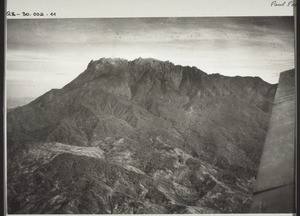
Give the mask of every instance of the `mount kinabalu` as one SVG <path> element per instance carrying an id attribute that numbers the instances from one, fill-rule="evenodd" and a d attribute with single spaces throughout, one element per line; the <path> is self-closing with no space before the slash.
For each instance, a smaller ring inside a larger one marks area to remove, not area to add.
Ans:
<path id="1" fill-rule="evenodd" d="M 136 59 L 132 61 L 102 58 L 96 61 L 91 61 L 86 70 L 71 82 L 61 89 L 53 89 L 25 106 L 16 108 L 7 113 L 8 173 L 8 213 L 188 213 L 247 212 L 251 201 L 252 187 L 266 134 L 276 86 L 267 83 L 257 77 L 228 77 L 217 74 L 208 75 L 195 67 L 182 66 L 153 59 Z"/>

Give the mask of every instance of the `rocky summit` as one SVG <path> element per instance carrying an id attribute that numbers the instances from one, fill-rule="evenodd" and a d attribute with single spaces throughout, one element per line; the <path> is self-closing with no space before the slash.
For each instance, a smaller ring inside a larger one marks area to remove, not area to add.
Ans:
<path id="1" fill-rule="evenodd" d="M 7 114 L 7 179 L 8 213 L 49 213 L 70 213 L 74 214 L 103 213 L 129 214 L 134 213 L 242 213 L 248 212 L 251 204 L 254 183 L 268 127 L 274 97 L 277 85 L 272 85 L 257 77 L 228 77 L 217 74 L 209 75 L 195 67 L 184 66 L 149 58 L 141 58 L 130 61 L 119 59 L 102 58 L 96 61 L 91 61 L 84 72 L 61 89 L 53 89 L 26 105 L 12 109 Z"/>

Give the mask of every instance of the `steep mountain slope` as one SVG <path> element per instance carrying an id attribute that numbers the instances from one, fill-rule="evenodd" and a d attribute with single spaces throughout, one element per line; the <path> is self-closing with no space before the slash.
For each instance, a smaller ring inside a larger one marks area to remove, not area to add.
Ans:
<path id="1" fill-rule="evenodd" d="M 194 67 L 185 67 L 153 59 L 136 59 L 132 61 L 102 58 L 97 61 L 91 61 L 85 71 L 62 89 L 53 89 L 27 105 L 8 112 L 7 119 L 9 208 L 12 213 L 174 213 L 246 212 L 251 200 L 252 183 L 255 177 L 266 133 L 276 87 L 256 77 L 227 77 L 217 74 L 209 75 Z M 55 181 L 61 186 L 57 188 Z M 24 184 L 29 187 L 20 188 Z"/>

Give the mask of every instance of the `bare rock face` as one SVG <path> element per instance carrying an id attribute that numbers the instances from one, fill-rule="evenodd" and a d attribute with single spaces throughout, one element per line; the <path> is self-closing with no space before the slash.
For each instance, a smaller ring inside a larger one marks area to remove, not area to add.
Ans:
<path id="1" fill-rule="evenodd" d="M 86 70 L 71 82 L 61 89 L 53 89 L 27 105 L 10 110 L 7 115 L 8 177 L 8 201 L 9 213 L 186 213 L 247 212 L 251 202 L 252 188 L 266 134 L 276 87 L 256 77 L 227 77 L 217 74 L 209 75 L 194 67 L 186 67 L 153 59 L 136 59 L 132 61 L 103 58 L 97 61 L 91 61 Z"/>

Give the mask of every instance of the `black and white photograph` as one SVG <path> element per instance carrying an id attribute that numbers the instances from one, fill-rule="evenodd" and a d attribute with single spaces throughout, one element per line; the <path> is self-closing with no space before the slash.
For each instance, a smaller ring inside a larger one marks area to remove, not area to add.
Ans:
<path id="1" fill-rule="evenodd" d="M 259 16 L 255 17 L 168 17 L 11 19 L 7 19 L 6 85 L 7 214 L 197 214 L 248 213 L 294 213 L 295 111 L 294 16 Z"/>

